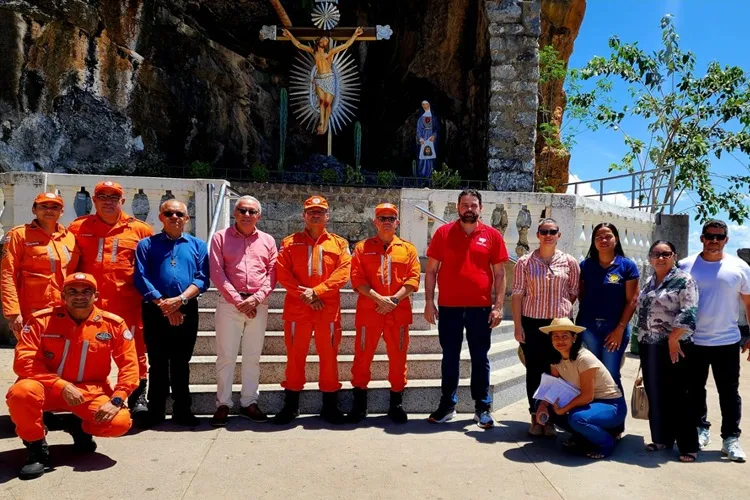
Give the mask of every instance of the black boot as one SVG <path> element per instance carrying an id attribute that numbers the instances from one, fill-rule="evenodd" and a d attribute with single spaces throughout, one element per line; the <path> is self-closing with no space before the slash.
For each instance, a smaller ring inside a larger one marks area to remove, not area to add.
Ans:
<path id="1" fill-rule="evenodd" d="M 137 414 L 148 412 L 146 395 L 147 391 L 147 379 L 141 379 L 139 385 L 128 398 L 128 406 L 134 419 L 137 418 Z"/>
<path id="2" fill-rule="evenodd" d="M 331 424 L 338 425 L 342 424 L 346 422 L 346 416 L 338 409 L 338 390 L 337 392 L 323 393 L 323 407 L 320 416 L 326 421 Z"/>
<path id="3" fill-rule="evenodd" d="M 97 449 L 97 445 L 92 436 L 82 430 L 82 420 L 78 417 L 74 415 L 69 415 L 70 422 L 66 430 L 73 438 L 75 451 L 81 453 L 92 453 Z"/>
<path id="4" fill-rule="evenodd" d="M 352 408 L 346 419 L 352 423 L 360 423 L 368 414 L 367 389 L 355 388 L 353 390 L 353 403 Z"/>
<path id="5" fill-rule="evenodd" d="M 285 425 L 290 423 L 299 416 L 299 404 L 300 392 L 298 391 L 285 390 L 285 400 L 283 408 L 275 416 L 272 423 L 279 425 Z"/>
<path id="6" fill-rule="evenodd" d="M 396 423 L 406 423 L 408 420 L 408 415 L 404 410 L 402 406 L 403 392 L 398 392 L 390 391 L 390 402 L 388 414 L 392 421 Z"/>
<path id="7" fill-rule="evenodd" d="M 45 471 L 51 469 L 49 451 L 46 439 L 42 439 L 37 441 L 29 442 L 24 441 L 24 445 L 27 447 L 28 455 L 27 461 L 20 471 L 19 475 L 20 479 L 27 480 L 37 478 L 43 475 Z"/>

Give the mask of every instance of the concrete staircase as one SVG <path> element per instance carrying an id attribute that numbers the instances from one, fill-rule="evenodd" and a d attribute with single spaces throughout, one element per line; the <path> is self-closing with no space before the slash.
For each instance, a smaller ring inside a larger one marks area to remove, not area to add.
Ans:
<path id="1" fill-rule="evenodd" d="M 440 398 L 441 352 L 437 330 L 423 319 L 424 293 L 422 288 L 412 296 L 414 315 L 414 321 L 411 326 L 408 360 L 408 384 L 404 394 L 404 409 L 411 413 L 431 413 L 437 406 Z M 215 307 L 220 294 L 215 288 L 200 296 L 200 312 L 198 340 L 190 366 L 190 378 L 194 412 L 200 414 L 212 414 L 215 409 L 216 384 Z M 279 287 L 271 293 L 268 324 L 261 361 L 260 388 L 260 407 L 272 415 L 282 407 L 284 391 L 280 384 L 284 378 L 286 359 L 283 331 L 282 312 L 285 290 Z M 513 338 L 512 322 L 506 320 L 492 332 L 492 347 L 490 351 L 491 383 L 494 400 L 493 408 L 498 409 L 522 398 L 525 393 L 525 371 L 516 354 L 517 344 Z M 343 336 L 338 355 L 339 376 L 343 384 L 340 407 L 347 412 L 351 405 L 351 371 L 355 341 L 354 318 L 357 295 L 348 285 L 342 292 L 342 322 Z M 369 387 L 369 408 L 372 413 L 384 413 L 388 410 L 389 386 L 387 381 L 388 363 L 384 343 L 381 338 L 372 367 L 372 381 Z M 312 340 L 308 356 L 306 371 L 308 382 L 301 396 L 300 406 L 302 413 L 317 413 L 321 405 L 321 397 L 317 387 L 319 359 Z M 458 411 L 474 412 L 469 386 L 470 360 L 466 343 L 461 356 Z M 241 354 L 235 370 L 233 394 L 235 413 L 239 408 Z"/>

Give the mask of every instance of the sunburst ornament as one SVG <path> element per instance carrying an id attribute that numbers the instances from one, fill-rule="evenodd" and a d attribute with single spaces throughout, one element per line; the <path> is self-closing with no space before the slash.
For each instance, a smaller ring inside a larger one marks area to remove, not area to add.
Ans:
<path id="1" fill-rule="evenodd" d="M 352 121 L 359 100 L 360 78 L 354 58 L 345 51 L 335 55 L 332 64 L 333 83 L 332 88 L 334 96 L 328 126 L 336 134 Z M 290 98 L 295 115 L 304 127 L 314 131 L 320 119 L 320 104 L 316 93 L 314 80 L 317 74 L 317 70 L 313 54 L 299 51 L 291 72 L 290 83 Z M 338 45 L 331 41 L 331 49 Z"/>
<path id="2" fill-rule="evenodd" d="M 340 20 L 340 12 L 335 4 L 329 2 L 325 3 L 318 3 L 311 14 L 313 24 L 320 29 L 330 30 L 337 26 Z"/>

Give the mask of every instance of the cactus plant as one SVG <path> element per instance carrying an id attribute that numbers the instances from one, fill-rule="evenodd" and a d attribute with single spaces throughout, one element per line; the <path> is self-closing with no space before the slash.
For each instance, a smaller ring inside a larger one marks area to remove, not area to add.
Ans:
<path id="1" fill-rule="evenodd" d="M 288 94 L 286 89 L 282 87 L 280 94 L 280 113 L 279 118 L 280 122 L 279 125 L 280 129 L 279 146 L 279 150 L 278 171 L 283 173 L 285 156 L 285 145 L 287 137 L 288 100 Z"/>
<path id="2" fill-rule="evenodd" d="M 361 145 L 362 129 L 361 125 L 359 121 L 356 121 L 354 129 L 354 143 L 355 161 L 355 165 L 358 170 L 361 166 Z"/>

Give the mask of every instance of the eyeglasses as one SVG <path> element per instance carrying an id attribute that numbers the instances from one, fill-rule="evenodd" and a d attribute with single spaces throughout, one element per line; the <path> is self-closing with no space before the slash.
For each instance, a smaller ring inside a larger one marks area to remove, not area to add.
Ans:
<path id="1" fill-rule="evenodd" d="M 710 241 L 723 241 L 727 238 L 727 234 L 713 234 L 705 233 L 702 235 L 705 240 Z"/>
<path id="2" fill-rule="evenodd" d="M 540 229 L 539 228 L 538 233 L 543 236 L 551 235 L 553 236 L 558 234 L 559 230 L 560 229 Z"/>
<path id="3" fill-rule="evenodd" d="M 101 201 L 108 202 L 115 202 L 120 201 L 121 197 L 120 195 L 96 195 L 94 198 Z"/>
<path id="4" fill-rule="evenodd" d="M 258 210 L 252 209 L 240 208 L 236 208 L 236 209 L 240 214 L 244 215 L 248 214 L 249 215 L 256 215 L 260 212 Z"/>
<path id="5" fill-rule="evenodd" d="M 394 222 L 398 219 L 397 218 L 396 216 L 378 216 L 377 219 L 380 222 L 389 222 L 393 223 Z"/>
<path id="6" fill-rule="evenodd" d="M 176 215 L 179 218 L 185 217 L 185 213 L 181 211 L 165 211 L 161 214 L 166 218 L 170 218 Z"/>
<path id="7" fill-rule="evenodd" d="M 674 252 L 668 251 L 666 252 L 654 252 L 650 253 L 650 257 L 654 259 L 667 259 L 671 258 L 674 254 Z"/>

